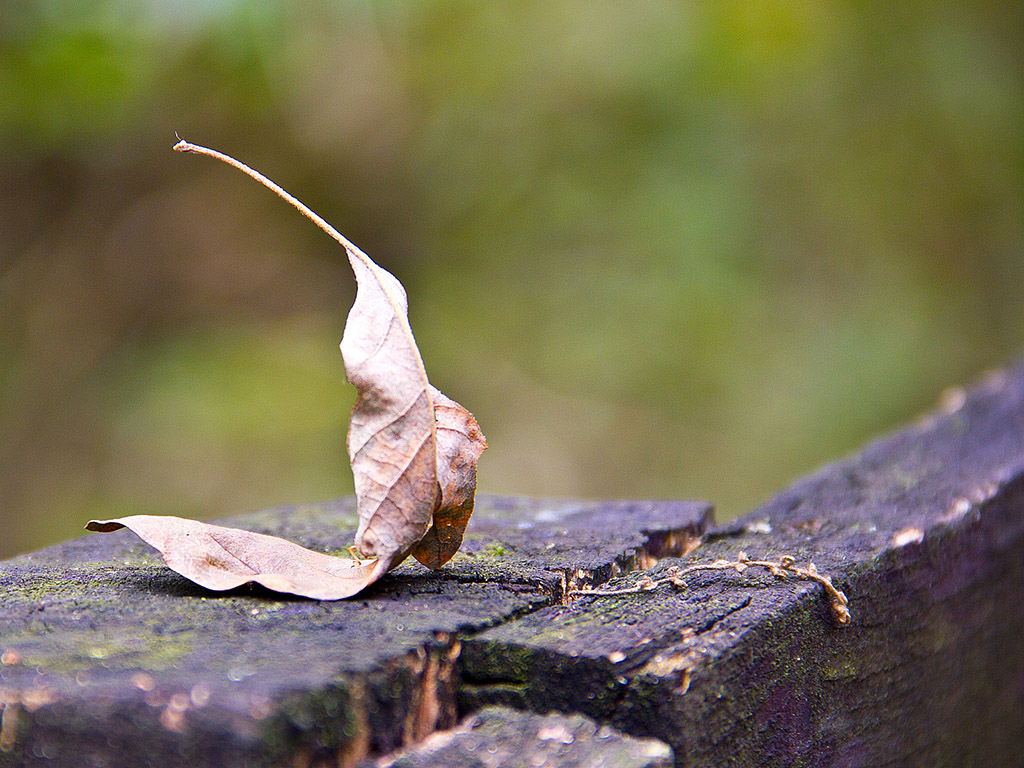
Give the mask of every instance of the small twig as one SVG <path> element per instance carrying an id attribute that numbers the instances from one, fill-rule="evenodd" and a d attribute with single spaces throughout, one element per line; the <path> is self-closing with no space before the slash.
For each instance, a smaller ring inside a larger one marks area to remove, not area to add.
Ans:
<path id="1" fill-rule="evenodd" d="M 654 590 L 666 584 L 679 588 L 686 588 L 682 577 L 692 572 L 730 570 L 742 573 L 752 567 L 764 568 L 777 578 L 784 579 L 793 577 L 814 581 L 822 585 L 829 597 L 832 615 L 837 624 L 842 625 L 849 623 L 851 616 L 846 595 L 834 586 L 830 577 L 819 573 L 812 562 L 805 567 L 797 566 L 794 557 L 785 554 L 777 561 L 751 559 L 745 552 L 740 552 L 736 561 L 720 559 L 707 563 L 698 563 L 681 569 L 674 566 L 667 569 L 663 578 L 655 579 L 645 575 L 640 577 L 634 586 L 614 589 L 585 588 L 569 590 L 569 596 L 612 596 L 641 593 Z"/>

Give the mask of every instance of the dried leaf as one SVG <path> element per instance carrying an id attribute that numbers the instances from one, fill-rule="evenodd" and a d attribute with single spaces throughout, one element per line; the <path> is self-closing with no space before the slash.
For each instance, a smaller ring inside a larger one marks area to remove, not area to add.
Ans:
<path id="1" fill-rule="evenodd" d="M 441 499 L 438 507 L 434 512 L 431 528 L 413 549 L 412 554 L 421 564 L 433 569 L 439 568 L 451 559 L 461 546 L 463 536 L 473 510 L 476 485 L 476 464 L 486 446 L 486 441 L 474 417 L 467 410 L 431 386 L 436 418 L 437 448 L 437 475 L 441 490 Z"/>
<path id="2" fill-rule="evenodd" d="M 440 495 L 436 466 L 437 434 L 431 388 L 408 322 L 406 294 L 399 281 L 353 246 L 346 248 L 358 285 L 356 299 L 349 314 L 341 346 L 347 377 L 357 390 L 357 399 L 351 417 L 347 443 L 355 482 L 359 519 L 355 545 L 364 556 L 377 557 L 380 575 L 400 563 L 427 532 Z"/>
<path id="3" fill-rule="evenodd" d="M 273 591 L 299 595 L 319 600 L 336 600 L 353 596 L 375 580 L 376 561 L 359 561 L 318 553 L 277 537 L 170 516 L 137 515 L 117 519 L 89 522 L 85 527 L 92 531 L 107 532 L 126 527 L 159 551 L 170 568 L 201 586 L 218 591 L 232 589 L 253 581 Z"/>
<path id="4" fill-rule="evenodd" d="M 174 150 L 209 155 L 237 168 L 284 198 L 344 247 L 357 280 L 357 294 L 340 344 L 347 377 L 357 390 L 347 441 L 355 483 L 359 518 L 355 547 L 371 560 L 348 561 L 313 552 L 281 539 L 173 517 L 134 516 L 108 521 L 92 521 L 85 527 L 98 532 L 128 527 L 160 551 L 171 568 L 199 584 L 215 590 L 229 589 L 251 581 L 275 590 L 328 600 L 354 595 L 413 553 L 421 563 L 435 569 L 447 562 L 459 548 L 473 508 L 476 483 L 476 462 L 487 444 L 473 415 L 430 385 L 408 321 L 407 295 L 401 283 L 311 210 L 266 177 L 225 154 L 180 140 Z"/>

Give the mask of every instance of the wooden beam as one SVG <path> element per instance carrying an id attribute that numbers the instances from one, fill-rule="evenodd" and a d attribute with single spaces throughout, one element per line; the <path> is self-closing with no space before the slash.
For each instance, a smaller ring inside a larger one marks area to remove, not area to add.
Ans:
<path id="1" fill-rule="evenodd" d="M 667 558 L 645 576 L 655 579 L 670 567 L 717 559 L 793 557 L 831 575 L 850 598 L 851 623 L 837 627 L 822 588 L 813 582 L 780 580 L 762 571 L 698 573 L 685 577 L 685 590 L 666 585 L 652 592 L 606 597 L 581 596 L 571 605 L 546 608 L 479 634 L 464 644 L 463 708 L 492 703 L 584 713 L 634 735 L 657 737 L 672 745 L 678 766 L 836 765 L 841 766 L 1024 765 L 1024 455 L 1024 366 L 991 375 L 971 392 L 948 392 L 936 414 L 800 481 L 684 559 Z"/>
<path id="2" fill-rule="evenodd" d="M 324 603 L 278 595 L 259 588 L 210 593 L 170 571 L 155 552 L 128 531 L 88 536 L 0 564 L 0 766 L 47 764 L 94 766 L 171 766 L 344 765 L 410 745 L 436 730 L 455 726 L 460 636 L 561 601 L 568 586 L 584 580 L 602 582 L 668 551 L 682 552 L 700 539 L 711 517 L 709 504 L 683 502 L 586 502 L 482 497 L 462 553 L 445 569 L 433 573 L 415 564 L 404 565 L 353 600 Z M 353 499 L 244 515 L 224 523 L 285 537 L 320 551 L 344 553 L 357 526 Z"/>
<path id="3" fill-rule="evenodd" d="M 438 573 L 406 565 L 354 600 L 326 604 L 283 597 L 258 589 L 208 593 L 166 569 L 157 555 L 128 532 L 86 537 L 0 564 L 0 765 L 353 765 L 370 756 L 414 760 L 421 766 L 446 764 L 421 739 L 493 704 L 588 716 L 610 737 L 653 737 L 671 746 L 677 765 L 1015 765 L 1024 762 L 1024 462 L 1024 365 L 989 377 L 970 392 L 950 392 L 936 413 L 797 483 L 739 522 L 708 532 L 709 505 L 689 502 L 588 502 L 482 497 L 462 554 Z M 280 535 L 323 551 L 342 552 L 356 527 L 351 499 L 326 504 L 247 515 L 224 522 Z M 588 585 L 618 590 L 696 563 L 745 558 L 813 564 L 848 595 L 852 620 L 839 626 L 820 583 L 776 577 L 764 569 L 701 572 L 641 593 L 606 596 L 579 594 Z M 531 720 L 498 710 L 490 744 L 496 750 L 520 737 Z M 466 745 L 485 733 L 467 722 L 457 732 Z M 668 752 L 654 743 L 653 760 Z"/>

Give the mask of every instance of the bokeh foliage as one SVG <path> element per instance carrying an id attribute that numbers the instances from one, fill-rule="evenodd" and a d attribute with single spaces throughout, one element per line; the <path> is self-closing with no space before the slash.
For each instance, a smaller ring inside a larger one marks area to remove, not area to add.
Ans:
<path id="1" fill-rule="evenodd" d="M 410 293 L 412 323 L 433 380 L 477 415 L 492 446 L 481 462 L 481 489 L 508 494 L 709 497 L 725 515 L 742 511 L 792 478 L 930 407 L 940 390 L 1009 360 L 1024 344 L 1024 12 L 1019 2 L 634 2 L 380 2 L 7 0 L 0 22 L 0 550 L 5 555 L 75 535 L 88 517 L 150 512 L 206 516 L 351 492 L 343 435 L 352 399 L 336 348 L 355 287 L 340 249 L 262 188 L 210 160 L 172 154 L 173 134 L 232 153 L 281 182 L 402 279 Z"/>

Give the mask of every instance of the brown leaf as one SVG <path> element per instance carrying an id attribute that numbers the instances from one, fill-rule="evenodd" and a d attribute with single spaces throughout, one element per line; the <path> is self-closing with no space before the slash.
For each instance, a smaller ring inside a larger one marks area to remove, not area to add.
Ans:
<path id="1" fill-rule="evenodd" d="M 294 594 L 320 600 L 336 600 L 352 596 L 375 580 L 376 561 L 359 561 L 318 553 L 277 537 L 170 516 L 137 515 L 112 520 L 90 521 L 85 527 L 92 531 L 107 532 L 126 527 L 159 551 L 170 568 L 201 586 L 218 591 L 232 589 L 250 582 L 256 582 L 273 591 Z"/>
<path id="2" fill-rule="evenodd" d="M 434 512 L 431 528 L 413 549 L 412 554 L 421 564 L 433 569 L 439 568 L 451 559 L 461 546 L 463 536 L 473 510 L 476 485 L 476 464 L 486 446 L 486 440 L 472 414 L 435 388 L 431 387 L 436 417 L 437 449 L 437 474 L 441 490 L 439 507 Z"/>
<path id="3" fill-rule="evenodd" d="M 347 377 L 357 390 L 357 399 L 351 416 L 347 443 L 352 466 L 359 513 L 356 547 L 363 555 L 379 558 L 378 568 L 381 575 L 402 561 L 427 532 L 440 495 L 436 468 L 437 434 L 431 388 L 408 322 L 406 294 L 399 281 L 353 246 L 346 248 L 358 285 L 356 298 L 349 315 L 341 346 Z"/>
<path id="4" fill-rule="evenodd" d="M 344 247 L 357 281 L 357 294 L 340 344 L 347 377 L 357 390 L 347 442 L 355 482 L 359 519 L 355 546 L 372 560 L 357 563 L 317 554 L 277 538 L 171 517 L 134 516 L 108 521 L 91 521 L 87 529 L 105 531 L 127 526 L 162 552 L 169 567 L 210 589 L 228 589 L 253 580 L 272 589 L 323 599 L 336 599 L 353 595 L 405 559 L 414 550 L 421 563 L 438 569 L 458 551 L 473 508 L 477 460 L 487 444 L 473 415 L 430 385 L 409 324 L 406 292 L 396 278 L 373 261 L 314 212 L 263 175 L 225 154 L 180 140 L 173 149 L 211 156 L 239 169 L 289 202 Z"/>

